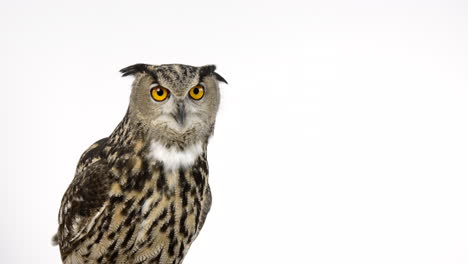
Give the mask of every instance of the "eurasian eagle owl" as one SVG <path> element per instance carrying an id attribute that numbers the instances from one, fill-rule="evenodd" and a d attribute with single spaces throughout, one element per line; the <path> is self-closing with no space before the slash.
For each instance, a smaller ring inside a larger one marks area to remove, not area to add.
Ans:
<path id="1" fill-rule="evenodd" d="M 218 83 L 227 81 L 215 72 L 215 65 L 196 67 L 177 64 L 159 65 L 136 64 L 120 70 L 124 76 L 131 75 L 135 77 L 132 88 L 128 110 L 123 119 L 111 135 L 96 142 L 81 156 L 75 175 L 62 200 L 59 215 L 59 229 L 53 240 L 60 246 L 63 263 L 181 263 L 187 251 L 201 229 L 211 205 L 211 194 L 208 182 L 207 145 L 213 131 L 220 98 Z"/>

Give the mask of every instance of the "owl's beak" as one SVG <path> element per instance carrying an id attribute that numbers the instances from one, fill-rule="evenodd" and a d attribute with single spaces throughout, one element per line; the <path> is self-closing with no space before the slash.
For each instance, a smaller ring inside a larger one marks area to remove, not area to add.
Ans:
<path id="1" fill-rule="evenodd" d="M 182 102 L 178 102 L 177 105 L 176 112 L 174 116 L 174 117 L 178 124 L 182 125 L 180 126 L 184 125 L 185 119 L 186 119 L 185 104 Z"/>

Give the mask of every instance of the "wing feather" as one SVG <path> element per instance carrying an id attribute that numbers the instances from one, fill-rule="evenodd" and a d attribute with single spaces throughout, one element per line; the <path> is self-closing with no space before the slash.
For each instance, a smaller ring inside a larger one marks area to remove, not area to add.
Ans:
<path id="1" fill-rule="evenodd" d="M 92 145 L 81 157 L 77 167 L 77 171 L 74 179 L 63 196 L 59 213 L 59 229 L 57 234 L 54 238 L 54 242 L 60 245 L 60 249 L 63 259 L 75 248 L 80 239 L 88 234 L 101 214 L 104 212 L 107 207 L 109 198 L 109 192 L 112 178 L 108 164 L 103 158 L 102 150 L 106 144 L 107 138 L 105 138 Z"/>

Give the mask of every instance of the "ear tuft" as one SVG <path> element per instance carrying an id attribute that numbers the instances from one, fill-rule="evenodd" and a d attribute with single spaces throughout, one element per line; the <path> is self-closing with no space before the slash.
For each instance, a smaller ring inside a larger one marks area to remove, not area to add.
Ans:
<path id="1" fill-rule="evenodd" d="M 229 83 L 222 77 L 222 76 L 215 72 L 214 73 L 214 74 L 217 80 L 221 82 L 223 82 L 227 84 Z"/>
<path id="2" fill-rule="evenodd" d="M 206 65 L 201 67 L 199 73 L 200 79 L 201 79 L 206 76 L 214 75 L 217 80 L 224 83 L 228 84 L 228 83 L 222 76 L 215 72 L 216 68 L 216 66 L 214 65 Z"/>
<path id="3" fill-rule="evenodd" d="M 204 77 L 207 76 L 212 75 L 215 70 L 216 70 L 216 66 L 214 65 L 206 65 L 201 67 L 200 68 L 199 73 L 200 77 Z"/>
<path id="4" fill-rule="evenodd" d="M 140 64 L 135 64 L 124 68 L 119 71 L 122 73 L 122 77 L 135 74 L 140 72 L 144 72 L 148 71 L 147 64 L 146 64 L 138 63 Z"/>

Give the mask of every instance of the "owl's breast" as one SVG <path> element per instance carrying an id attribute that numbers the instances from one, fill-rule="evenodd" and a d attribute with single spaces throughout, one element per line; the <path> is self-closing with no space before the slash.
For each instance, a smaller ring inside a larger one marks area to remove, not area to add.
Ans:
<path id="1" fill-rule="evenodd" d="M 138 259 L 146 259 L 150 258 L 155 254 L 161 254 L 162 259 L 182 259 L 201 228 L 204 213 L 203 212 L 207 210 L 205 201 L 208 200 L 206 187 L 202 186 L 197 186 L 193 180 L 190 172 L 186 170 L 180 170 L 176 172 L 165 173 L 166 181 L 167 185 L 161 186 L 164 188 L 158 189 L 157 183 L 154 191 L 150 191 L 147 199 L 138 206 L 140 211 L 139 220 L 136 224 L 137 231 L 134 244 L 137 245 L 135 257 Z"/>
<path id="2" fill-rule="evenodd" d="M 88 237 L 81 248 L 80 253 L 92 259 L 104 259 L 111 263 L 180 263 L 202 226 L 211 203 L 211 196 L 208 185 L 208 174 L 206 161 L 201 155 L 191 167 L 174 170 L 166 170 L 161 162 L 150 163 L 143 160 L 139 166 L 140 173 L 136 173 L 133 168 L 128 169 L 128 176 L 120 179 L 112 184 L 107 208 L 104 214 L 98 219 L 92 236 Z"/>

